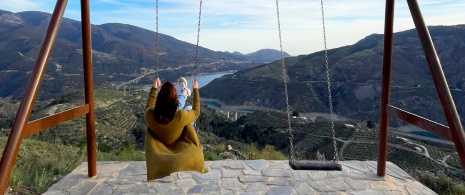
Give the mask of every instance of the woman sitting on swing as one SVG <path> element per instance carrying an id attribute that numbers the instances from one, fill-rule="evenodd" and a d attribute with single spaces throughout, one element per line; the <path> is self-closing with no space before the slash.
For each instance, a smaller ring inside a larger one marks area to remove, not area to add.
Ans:
<path id="1" fill-rule="evenodd" d="M 175 86 L 169 82 L 165 82 L 161 87 L 160 91 L 157 96 L 157 90 L 160 86 L 161 82 L 159 78 L 155 79 L 148 98 L 144 117 L 148 127 L 145 137 L 145 149 L 147 172 L 147 180 L 151 180 L 167 176 L 174 172 L 183 171 L 197 171 L 205 174 L 203 150 L 192 123 L 200 116 L 200 99 L 198 89 L 198 84 L 194 79 L 192 83 L 193 91 L 193 108 L 183 109 L 186 100 L 191 92 L 187 87 L 187 82 L 182 76 L 179 80 L 179 85 L 182 91 L 178 97 Z"/>

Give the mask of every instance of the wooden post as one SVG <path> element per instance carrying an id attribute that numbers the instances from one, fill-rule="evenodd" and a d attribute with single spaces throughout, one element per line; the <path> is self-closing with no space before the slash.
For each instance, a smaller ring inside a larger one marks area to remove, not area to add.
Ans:
<path id="1" fill-rule="evenodd" d="M 385 172 L 387 156 L 387 151 L 388 147 L 387 144 L 389 115 L 388 117 L 387 107 L 389 103 L 390 95 L 390 84 L 391 76 L 392 56 L 393 34 L 394 14 L 394 10 L 395 0 L 386 0 L 385 20 L 384 39 L 383 67 L 382 70 L 382 89 L 381 96 L 380 113 L 379 146 L 378 157 L 377 176 L 384 176 Z"/>
<path id="2" fill-rule="evenodd" d="M 85 103 L 89 105 L 89 112 L 86 116 L 86 126 L 87 144 L 88 166 L 88 176 L 91 177 L 97 175 L 96 166 L 96 143 L 95 126 L 94 103 L 93 87 L 92 60 L 92 49 L 91 32 L 90 13 L 89 0 L 81 0 L 81 13 L 82 35 L 83 56 L 84 72 L 85 94 Z"/>

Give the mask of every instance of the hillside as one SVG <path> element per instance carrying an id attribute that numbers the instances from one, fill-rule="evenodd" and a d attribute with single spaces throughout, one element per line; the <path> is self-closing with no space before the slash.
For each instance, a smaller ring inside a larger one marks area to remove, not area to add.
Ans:
<path id="1" fill-rule="evenodd" d="M 103 89 L 94 89 L 95 101 L 95 113 L 96 121 L 97 141 L 101 150 L 106 151 L 114 151 L 120 150 L 125 142 L 134 143 L 137 149 L 143 149 L 144 138 L 146 127 L 143 116 L 148 95 L 148 92 L 136 91 L 123 92 L 119 90 Z M 85 117 L 83 116 L 50 128 L 40 133 L 31 136 L 30 138 L 37 140 L 51 142 L 57 141 L 67 145 L 79 146 L 85 142 Z M 35 106 L 32 112 L 30 121 L 57 113 L 82 105 L 84 101 L 84 93 L 76 92 L 64 95 L 52 101 L 38 101 Z M 15 113 L 19 106 L 19 101 L 4 101 L 0 100 L 0 136 L 8 136 L 14 120 L 15 115 L 10 113 Z M 210 119 L 221 117 L 217 115 L 215 110 L 209 108 L 205 105 L 201 106 L 202 111 L 198 124 L 205 132 L 211 132 Z M 217 144 L 219 138 L 208 133 L 203 135 L 202 141 L 208 143 Z"/>
<path id="2" fill-rule="evenodd" d="M 92 35 L 94 78 L 97 87 L 106 88 L 112 88 L 116 84 L 128 81 L 142 75 L 153 75 L 156 68 L 155 44 L 156 40 L 155 32 L 127 24 L 111 23 L 112 24 L 92 25 Z M 0 97 L 10 97 L 14 99 L 20 99 L 36 59 L 51 16 L 47 13 L 30 11 L 15 13 L 0 10 Z M 43 92 L 39 95 L 39 99 L 47 99 L 56 97 L 82 88 L 82 65 L 81 28 L 80 21 L 64 18 L 61 24 L 57 38 L 44 79 Z M 179 78 L 179 74 L 188 75 L 192 73 L 195 60 L 196 46 L 192 44 L 179 40 L 171 36 L 159 33 L 159 55 L 161 75 L 167 79 Z M 251 58 L 246 55 L 226 52 L 218 52 L 200 46 L 199 53 L 199 71 L 203 73 L 218 72 L 248 68 L 279 58 L 279 52 L 275 51 L 274 54 Z M 139 83 L 150 83 L 152 79 L 142 78 Z"/>
<path id="3" fill-rule="evenodd" d="M 265 62 L 267 63 L 282 59 L 281 58 L 281 54 L 280 51 L 275 50 L 271 49 L 264 49 L 251 53 L 245 55 L 250 58 L 252 61 L 261 62 Z M 290 57 L 290 55 L 288 53 L 284 52 L 283 53 L 283 57 Z"/>
<path id="4" fill-rule="evenodd" d="M 253 144 L 260 148 L 270 145 L 289 156 L 289 146 L 288 135 L 284 133 L 287 129 L 287 115 L 280 111 L 258 111 L 241 117 L 236 121 L 225 118 L 224 113 L 218 110 L 213 110 L 202 104 L 200 117 L 197 121 L 197 127 L 202 144 L 208 149 L 207 145 L 214 146 L 223 143 L 231 144 L 236 149 L 240 151 L 246 150 L 247 144 Z M 132 92 L 126 96 L 120 91 L 110 90 L 96 90 L 96 103 L 97 141 L 99 145 L 99 151 L 105 152 L 122 150 L 125 143 L 133 143 L 136 149 L 143 149 L 143 142 L 146 126 L 143 120 L 143 113 L 147 92 Z M 419 170 L 425 171 L 434 170 L 443 170 L 449 177 L 457 179 L 464 180 L 465 176 L 461 169 L 459 158 L 453 147 L 406 137 L 391 131 L 389 138 L 389 148 L 388 159 L 413 175 Z M 333 159 L 333 147 L 331 125 L 327 119 L 317 117 L 315 118 L 301 118 L 291 119 L 294 138 L 293 140 L 297 159 L 317 159 L 317 152 L 327 159 Z M 338 121 L 335 125 L 335 132 L 340 160 L 377 160 L 377 138 L 379 133 L 376 128 L 368 128 L 365 122 L 354 120 L 343 123 Z M 85 138 L 84 118 L 83 117 L 49 129 L 31 138 L 44 141 L 61 140 L 63 144 L 79 146 Z M 45 104 L 37 108 L 34 113 L 35 119 L 53 111 L 58 112 L 77 104 L 84 98 L 75 94 L 68 94 L 56 101 Z M 420 161 L 424 165 L 420 168 L 416 166 Z"/>
<path id="5" fill-rule="evenodd" d="M 379 113 L 383 43 L 383 35 L 373 34 L 351 45 L 329 50 L 329 62 L 332 84 L 331 88 L 335 113 L 352 118 L 377 121 Z M 391 104 L 440 122 L 445 122 L 444 117 L 416 31 L 411 30 L 395 33 L 394 38 Z M 247 105 L 260 106 L 283 110 L 285 106 L 281 64 L 274 62 L 238 72 L 215 80 L 201 89 L 202 94 L 206 97 L 220 100 L 228 105 Z M 328 112 L 327 97 L 326 71 L 323 52 L 318 52 L 314 54 L 285 58 L 286 66 L 289 77 L 289 97 L 291 109 L 301 112 Z M 457 106 L 460 116 L 465 119 L 465 87 L 464 83 L 465 73 L 464 69 L 465 63 L 465 24 L 455 26 L 434 26 L 429 28 L 446 76 Z"/>
<path id="6" fill-rule="evenodd" d="M 391 130 L 388 140 L 388 160 L 399 166 L 410 174 L 415 175 L 422 172 L 441 170 L 450 177 L 461 181 L 465 180 L 465 175 L 461 168 L 459 157 L 452 146 L 443 147 L 433 142 L 428 143 L 423 141 L 402 136 Z M 289 145 L 288 136 L 285 132 L 287 128 L 287 117 L 285 113 L 277 111 L 258 111 L 243 117 L 239 120 L 214 129 L 214 133 L 223 138 L 232 139 L 239 142 L 251 143 L 255 143 L 262 147 L 267 144 L 272 145 L 284 153 L 289 155 Z M 316 119 L 306 118 L 301 118 L 291 119 L 292 125 L 293 139 L 296 159 L 314 159 L 324 158 L 328 160 L 333 160 L 333 145 L 331 125 L 327 119 L 317 117 Z M 371 160 L 376 161 L 378 156 L 378 138 L 379 133 L 376 128 L 368 128 L 365 123 L 356 120 L 345 123 L 336 122 L 335 127 L 335 134 L 340 160 Z"/>
<path id="7" fill-rule="evenodd" d="M 242 153 L 246 160 L 265 158 L 274 158 L 285 159 L 289 158 L 289 144 L 287 130 L 287 115 L 280 111 L 258 111 L 241 117 L 235 121 L 225 117 L 225 113 L 220 110 L 213 110 L 202 104 L 200 118 L 196 121 L 200 139 L 204 149 L 205 159 L 210 160 L 222 159 L 220 153 L 225 151 L 225 145 L 231 145 L 237 151 Z M 24 142 L 17 163 L 21 169 L 15 170 L 12 186 L 16 186 L 15 191 L 26 189 L 41 192 L 77 166 L 78 162 L 85 160 L 85 118 L 81 117 L 51 128 L 27 138 Z M 95 107 L 98 160 L 122 161 L 144 160 L 143 148 L 145 132 L 147 128 L 143 120 L 143 114 L 145 103 L 148 93 L 144 92 L 130 91 L 125 95 L 122 91 L 115 90 L 97 89 L 95 93 Z M 433 142 L 426 142 L 396 134 L 390 131 L 388 160 L 394 163 L 413 176 L 420 175 L 431 172 L 436 174 L 441 171 L 455 181 L 464 181 L 465 175 L 461 170 L 458 156 L 453 147 L 440 145 Z M 327 119 L 318 117 L 314 118 L 291 118 L 295 154 L 297 159 L 333 159 L 333 145 L 331 129 L 331 125 Z M 378 132 L 376 128 L 370 129 L 365 122 L 353 120 L 344 123 L 336 122 L 335 127 L 335 134 L 340 160 L 377 160 L 377 138 Z M 81 104 L 83 100 L 82 93 L 69 93 L 53 101 L 39 101 L 32 114 L 32 120 L 63 111 Z M 13 117 L 7 113 L 12 110 L 16 110 L 19 105 L 16 101 L 0 101 L 0 145 L 5 145 L 7 136 L 11 128 Z M 26 170 L 42 173 L 42 177 L 32 174 Z M 43 152 L 55 148 L 51 154 Z M 73 159 L 72 163 L 64 159 Z M 36 161 L 41 158 L 45 160 Z M 24 193 L 33 193 L 29 191 Z"/>

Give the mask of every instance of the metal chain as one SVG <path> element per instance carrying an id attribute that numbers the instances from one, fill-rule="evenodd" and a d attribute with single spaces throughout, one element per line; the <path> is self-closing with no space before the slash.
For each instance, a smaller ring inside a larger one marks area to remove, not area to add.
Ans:
<path id="1" fill-rule="evenodd" d="M 159 53 L 158 49 L 159 41 L 158 22 L 158 0 L 156 0 L 156 47 L 155 51 L 156 55 L 156 76 L 158 79 L 159 75 Z"/>
<path id="2" fill-rule="evenodd" d="M 335 137 L 335 131 L 333 113 L 332 97 L 331 90 L 331 85 L 329 67 L 328 57 L 327 46 L 326 35 L 325 26 L 324 11 L 323 0 L 321 0 L 321 4 L 322 22 L 323 27 L 324 43 L 324 49 L 326 70 L 327 84 L 328 94 L 331 123 L 332 135 L 334 147 L 334 154 L 333 154 L 335 162 L 339 163 L 339 159 L 337 145 Z"/>
<path id="3" fill-rule="evenodd" d="M 196 80 L 197 75 L 198 63 L 199 43 L 200 31 L 201 18 L 202 10 L 202 0 L 200 0 L 199 10 L 198 23 L 198 29 L 197 38 L 196 51 L 195 62 L 193 75 L 193 79 Z M 199 128 L 196 128 L 196 132 L 198 135 L 199 131 Z"/>
<path id="4" fill-rule="evenodd" d="M 199 45 L 200 29 L 201 20 L 202 8 L 202 0 L 200 0 L 199 12 L 198 21 L 198 28 L 197 41 L 196 50 L 195 63 L 193 76 L 194 80 L 196 79 L 198 66 L 198 61 Z"/>
<path id="5" fill-rule="evenodd" d="M 293 142 L 293 137 L 291 125 L 290 112 L 287 83 L 287 77 L 285 63 L 284 58 L 282 44 L 282 40 L 280 22 L 279 7 L 278 0 L 276 0 L 276 7 L 278 24 L 279 40 L 280 47 L 281 61 L 283 80 L 284 88 L 285 92 L 286 108 L 288 123 L 288 128 L 287 133 L 288 131 L 288 137 L 290 145 L 290 154 L 291 162 L 295 161 L 294 149 Z"/>

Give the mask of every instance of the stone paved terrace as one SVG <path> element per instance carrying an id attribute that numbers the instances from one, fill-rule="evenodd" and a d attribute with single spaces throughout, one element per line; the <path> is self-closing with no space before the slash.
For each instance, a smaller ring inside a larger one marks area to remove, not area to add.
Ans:
<path id="1" fill-rule="evenodd" d="M 95 194 L 99 195 L 112 194 L 221 194 L 259 195 L 263 194 L 270 195 L 303 194 L 352 194 L 359 195 L 404 194 L 437 194 L 431 190 L 415 180 L 408 174 L 391 162 L 387 162 L 387 176 L 383 178 L 376 175 L 376 161 L 342 161 L 343 171 L 296 171 L 291 169 L 287 161 L 248 160 L 244 161 L 236 160 L 225 160 L 221 161 L 205 161 L 205 166 L 209 172 L 205 174 L 190 171 L 174 173 L 167 177 L 151 181 L 146 181 L 146 166 L 144 161 L 132 162 L 97 162 L 98 175 L 94 177 L 87 177 L 87 163 L 83 163 L 60 181 L 49 188 L 45 194 Z"/>

